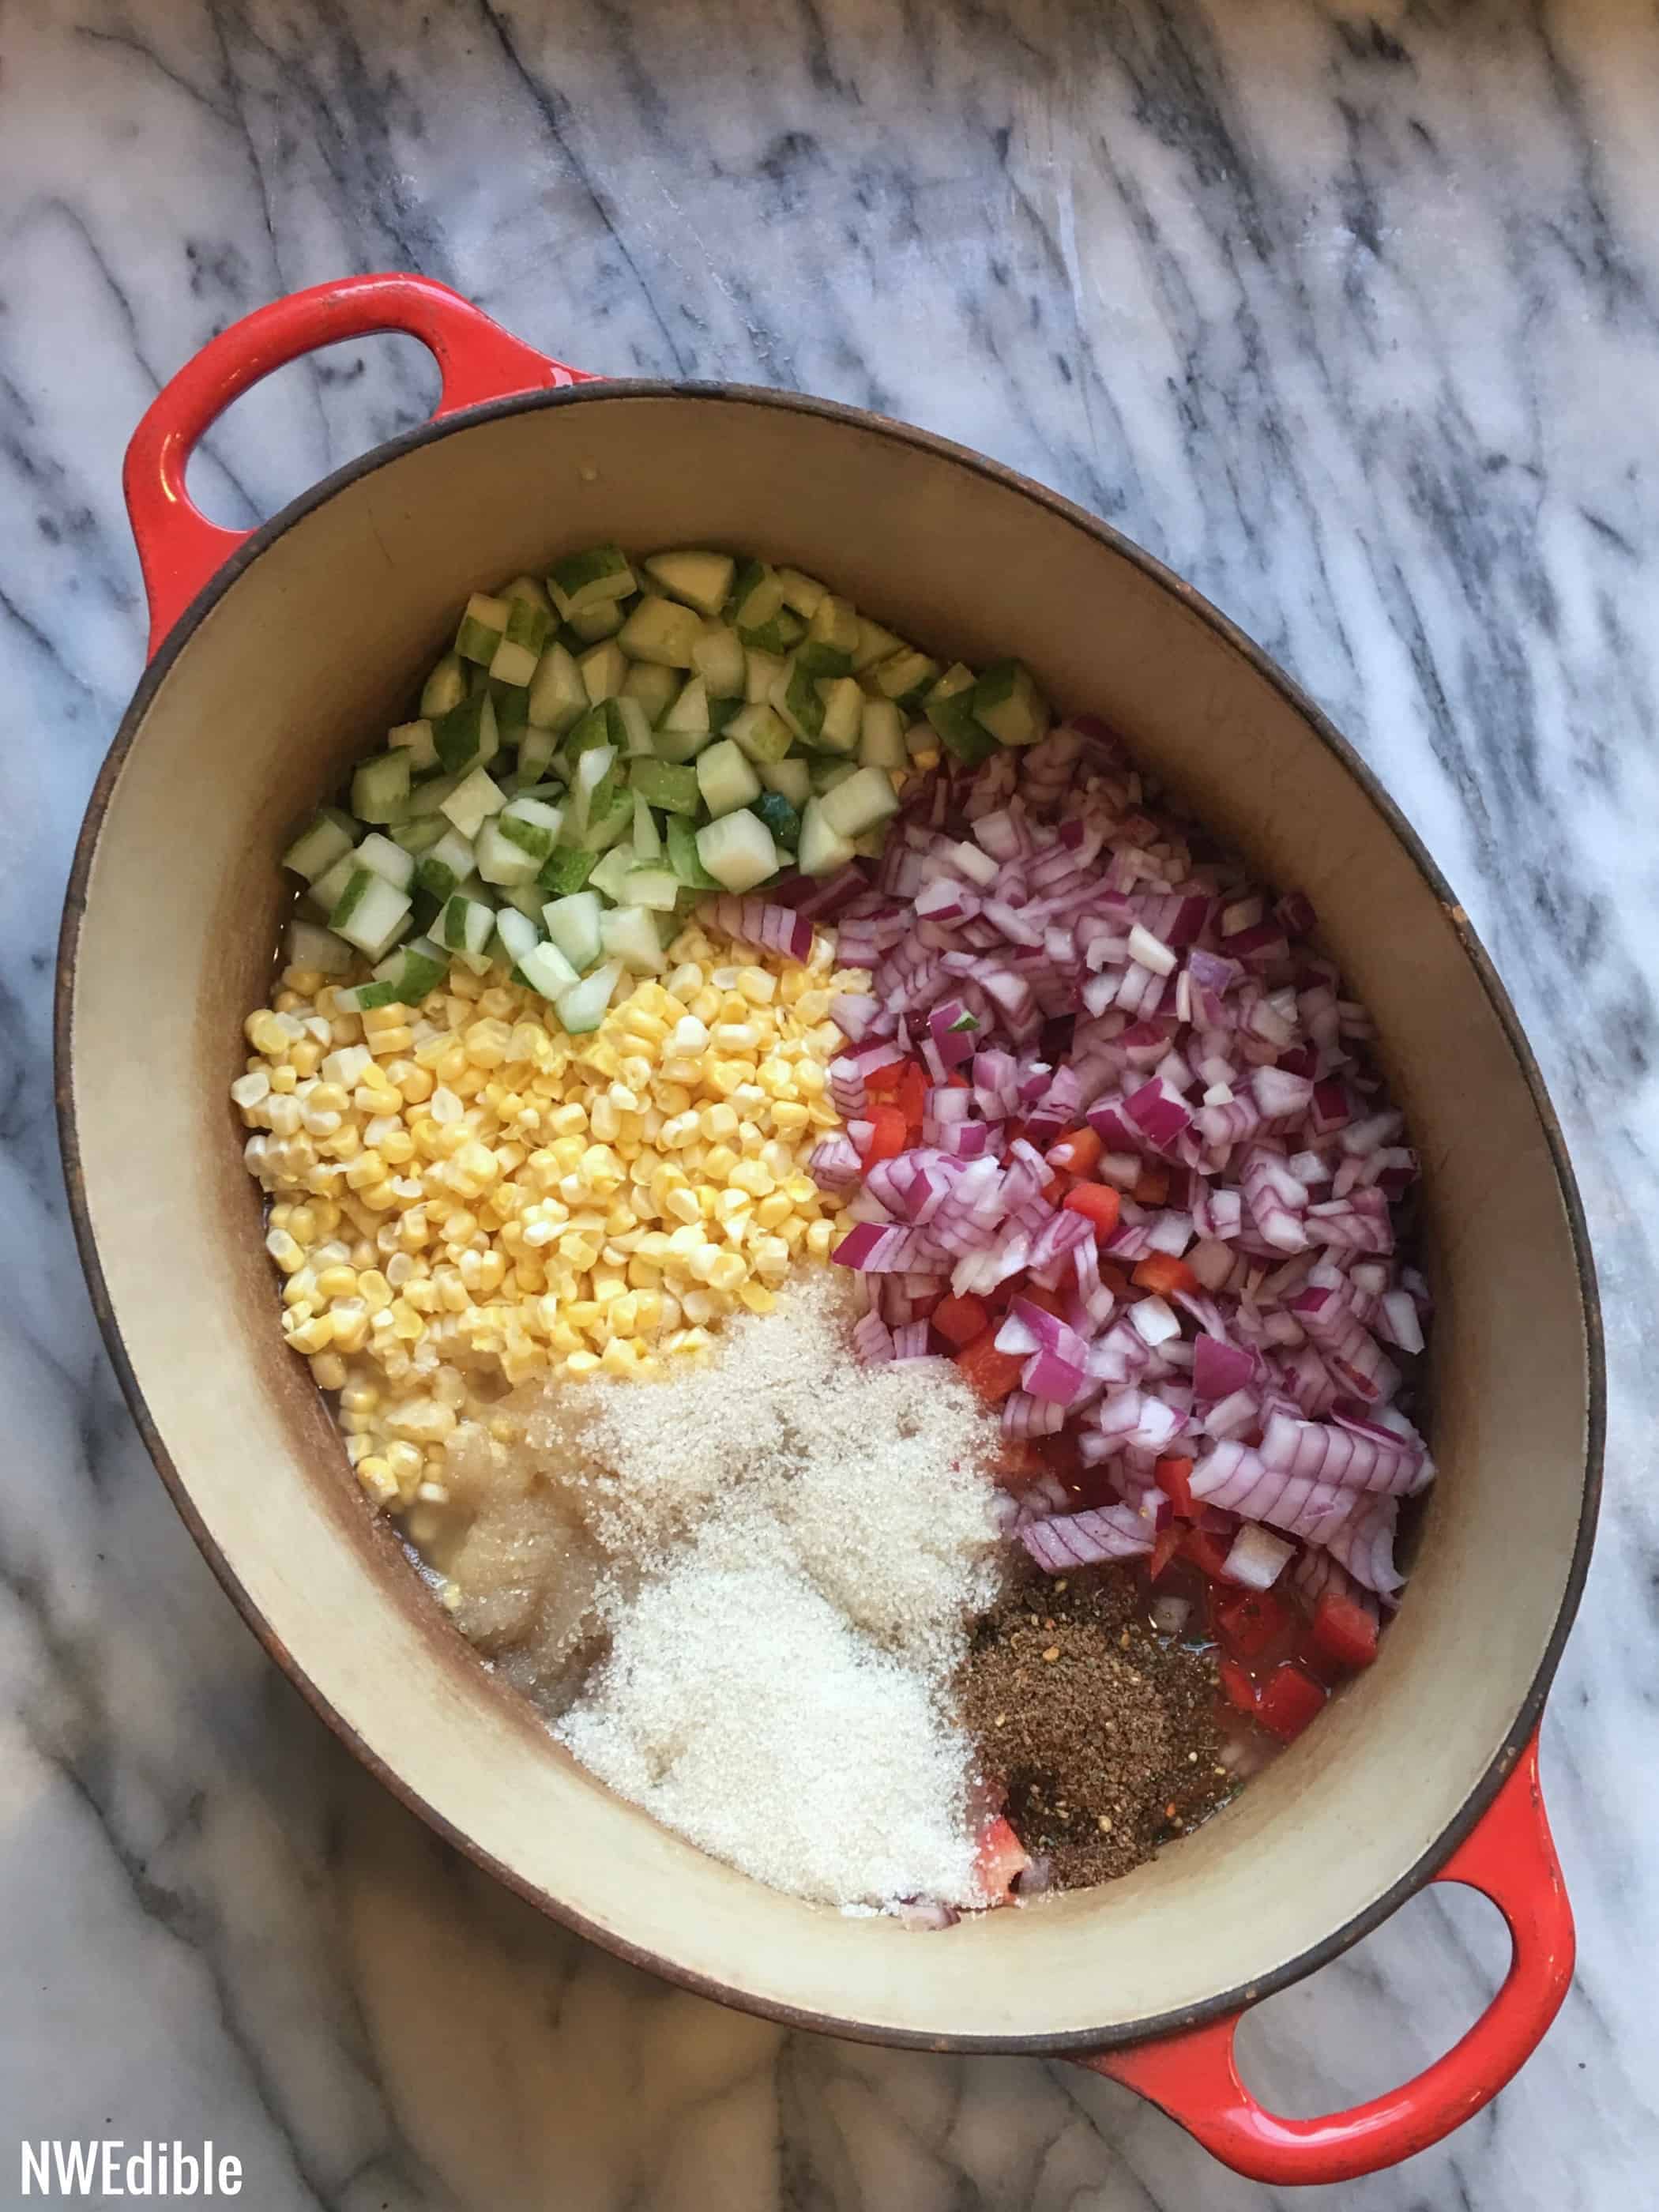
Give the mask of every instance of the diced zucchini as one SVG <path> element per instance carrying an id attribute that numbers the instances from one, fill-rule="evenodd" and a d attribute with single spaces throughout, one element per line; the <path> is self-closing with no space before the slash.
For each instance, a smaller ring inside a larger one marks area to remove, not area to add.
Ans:
<path id="1" fill-rule="evenodd" d="M 734 893 L 745 892 L 776 872 L 780 864 L 777 848 L 769 830 L 753 812 L 742 809 L 722 815 L 697 832 L 698 857 L 704 869 L 724 888 Z"/>
<path id="2" fill-rule="evenodd" d="M 400 750 L 374 756 L 361 763 L 354 774 L 351 789 L 351 811 L 362 821 L 385 824 L 398 819 L 407 804 L 411 783 L 410 755 L 407 750 Z"/>
<path id="3" fill-rule="evenodd" d="M 425 717 L 393 727 L 388 732 L 387 744 L 389 749 L 402 749 L 409 753 L 412 774 L 434 769 L 438 763 L 431 720 Z"/>
<path id="4" fill-rule="evenodd" d="M 887 771 L 877 767 L 861 767 L 819 800 L 820 812 L 829 827 L 841 836 L 852 840 L 875 828 L 898 811 L 899 801 Z"/>
<path id="5" fill-rule="evenodd" d="M 774 686 L 787 672 L 782 657 L 761 650 L 750 650 L 747 652 L 744 696 L 747 703 L 764 703 L 769 701 Z"/>
<path id="6" fill-rule="evenodd" d="M 489 665 L 490 678 L 499 682 L 519 687 L 527 686 L 534 677 L 551 628 L 550 614 L 530 601 L 514 598 L 505 602 L 508 611 L 503 635 Z"/>
<path id="7" fill-rule="evenodd" d="M 539 779 L 552 767 L 558 738 L 550 728 L 530 726 L 525 731 L 519 747 L 517 772 L 521 782 L 524 778 Z"/>
<path id="8" fill-rule="evenodd" d="M 617 846 L 604 854 L 593 867 L 590 883 L 595 891 L 603 894 L 605 899 L 613 904 L 622 902 L 623 884 L 635 867 L 631 850 L 625 847 Z"/>
<path id="9" fill-rule="evenodd" d="M 375 981 L 393 985 L 396 1003 L 415 1007 L 444 981 L 450 963 L 446 951 L 426 936 L 411 939 L 377 966 L 374 971 Z"/>
<path id="10" fill-rule="evenodd" d="M 822 796 L 857 772 L 856 763 L 852 761 L 823 755 L 809 763 L 812 789 L 817 795 Z"/>
<path id="11" fill-rule="evenodd" d="M 493 702 L 486 688 L 472 693 L 434 725 L 434 747 L 443 768 L 451 774 L 462 774 L 471 765 L 487 765 L 499 750 L 499 735 Z"/>
<path id="12" fill-rule="evenodd" d="M 637 702 L 653 728 L 661 720 L 681 690 L 681 680 L 677 671 L 641 661 L 630 666 L 623 684 L 621 697 Z"/>
<path id="13" fill-rule="evenodd" d="M 860 673 L 902 648 L 902 641 L 880 625 L 860 615 L 857 618 L 858 641 L 853 653 L 853 672 Z"/>
<path id="14" fill-rule="evenodd" d="M 702 679 L 710 697 L 740 697 L 744 693 L 746 659 L 744 647 L 735 629 L 722 623 L 705 624 L 693 648 L 693 668 Z"/>
<path id="15" fill-rule="evenodd" d="M 589 702 L 597 704 L 618 696 L 626 676 L 628 663 L 618 641 L 612 639 L 592 647 L 580 657 L 578 665 Z"/>
<path id="16" fill-rule="evenodd" d="M 927 694 L 923 710 L 945 747 L 959 760 L 972 766 L 996 750 L 996 739 L 977 721 L 973 711 L 973 695 L 975 681 L 971 672 L 959 662 L 945 672 Z"/>
<path id="17" fill-rule="evenodd" d="M 796 650 L 793 662 L 798 671 L 814 678 L 844 676 L 852 671 L 852 657 L 850 653 L 834 645 L 817 640 L 809 635 Z"/>
<path id="18" fill-rule="evenodd" d="M 636 761 L 630 765 L 629 778 L 632 790 L 649 805 L 672 812 L 695 817 L 699 808 L 701 794 L 695 769 L 654 759 Z"/>
<path id="19" fill-rule="evenodd" d="M 525 852 L 538 868 L 556 842 L 563 823 L 563 809 L 524 793 L 511 799 L 494 821 L 498 832 Z"/>
<path id="20" fill-rule="evenodd" d="M 700 733 L 676 732 L 660 726 L 653 734 L 653 752 L 659 760 L 678 764 L 691 762 L 711 741 L 712 732 L 705 731 Z"/>
<path id="21" fill-rule="evenodd" d="M 780 794 L 799 811 L 812 793 L 809 763 L 797 755 L 776 762 L 757 763 L 757 771 L 766 790 Z"/>
<path id="22" fill-rule="evenodd" d="M 579 892 L 592 876 L 596 854 L 579 848 L 562 846 L 556 848 L 544 863 L 537 879 L 538 889 L 551 897 L 560 897 Z"/>
<path id="23" fill-rule="evenodd" d="M 781 716 L 792 732 L 807 744 L 816 744 L 823 718 L 823 702 L 816 681 L 793 659 L 786 663 L 784 671 L 769 694 L 769 705 Z"/>
<path id="24" fill-rule="evenodd" d="M 615 754 L 618 749 L 618 733 L 613 733 L 610 702 L 602 702 L 586 711 L 569 732 L 564 742 L 563 751 L 566 763 L 573 770 L 577 761 L 590 750 L 605 747 Z"/>
<path id="25" fill-rule="evenodd" d="M 631 659 L 678 670 L 692 668 L 694 649 L 702 634 L 702 623 L 693 609 L 649 593 L 641 599 L 630 612 L 615 642 Z"/>
<path id="26" fill-rule="evenodd" d="M 835 830 L 823 817 L 823 799 L 814 797 L 803 810 L 796 865 L 802 873 L 816 877 L 829 875 L 847 866 L 855 855 L 852 841 Z"/>
<path id="27" fill-rule="evenodd" d="M 489 685 L 500 746 L 518 748 L 526 730 L 528 695 L 526 688 L 496 681 L 492 676 Z"/>
<path id="28" fill-rule="evenodd" d="M 575 659 L 564 646 L 555 640 L 545 647 L 528 690 L 527 720 L 532 727 L 562 734 L 586 712 L 590 702 L 586 685 Z"/>
<path id="29" fill-rule="evenodd" d="M 740 634 L 747 629 L 759 627 L 772 620 L 784 605 L 784 587 L 774 571 L 764 562 L 752 560 L 744 562 L 733 579 L 728 617 Z"/>
<path id="30" fill-rule="evenodd" d="M 520 957 L 517 964 L 518 972 L 533 990 L 551 1001 L 578 981 L 578 971 L 558 947 L 547 940 L 540 940 Z"/>
<path id="31" fill-rule="evenodd" d="M 628 758 L 650 757 L 653 749 L 650 720 L 642 704 L 635 699 L 620 696 L 606 702 L 607 714 L 612 732 L 612 741 Z"/>
<path id="32" fill-rule="evenodd" d="M 538 609 L 550 618 L 554 611 L 549 595 L 542 582 L 526 574 L 520 574 L 504 587 L 500 596 L 509 602 L 519 601 Z"/>
<path id="33" fill-rule="evenodd" d="M 355 868 L 368 868 L 401 890 L 409 890 L 416 872 L 416 858 L 389 838 L 373 831 L 358 844 L 353 856 Z"/>
<path id="34" fill-rule="evenodd" d="M 449 825 L 441 814 L 416 814 L 409 820 L 392 823 L 387 829 L 387 836 L 395 845 L 402 845 L 405 852 L 411 852 L 417 860 L 422 852 L 429 852 Z"/>
<path id="35" fill-rule="evenodd" d="M 358 865 L 353 850 L 342 855 L 310 885 L 309 896 L 325 918 L 338 902 Z"/>
<path id="36" fill-rule="evenodd" d="M 408 896 L 394 884 L 367 866 L 356 868 L 329 917 L 328 927 L 373 959 L 378 959 L 391 945 L 407 924 L 411 902 Z"/>
<path id="37" fill-rule="evenodd" d="M 539 927 L 544 898 L 538 885 L 533 880 L 499 888 L 498 896 L 501 902 Z"/>
<path id="38" fill-rule="evenodd" d="M 561 1023 L 568 1034 L 577 1035 L 588 1033 L 599 1028 L 623 971 L 621 962 L 613 960 L 599 968 L 564 991 L 554 1003 Z"/>
<path id="39" fill-rule="evenodd" d="M 750 761 L 732 739 L 726 738 L 712 744 L 697 757 L 695 771 L 699 788 L 712 816 L 721 816 L 748 805 L 763 788 Z"/>
<path id="40" fill-rule="evenodd" d="M 580 841 L 585 849 L 595 853 L 603 853 L 630 832 L 633 820 L 633 797 L 619 773 L 613 771 L 595 792 L 588 826 Z"/>
<path id="41" fill-rule="evenodd" d="M 464 836 L 476 838 L 485 820 L 499 811 L 506 803 L 506 795 L 481 765 L 468 773 L 444 802 L 441 811 Z"/>
<path id="42" fill-rule="evenodd" d="M 662 719 L 660 730 L 678 734 L 707 733 L 710 727 L 709 699 L 705 678 L 695 675 L 685 683 Z"/>
<path id="43" fill-rule="evenodd" d="M 821 747 L 838 753 L 850 754 L 856 749 L 860 738 L 864 696 L 854 678 L 845 677 L 818 683 L 817 688 L 823 707 L 817 741 Z"/>
<path id="44" fill-rule="evenodd" d="M 619 547 L 605 544 L 568 556 L 554 564 L 548 580 L 551 595 L 561 616 L 568 621 L 580 608 L 607 604 L 629 596 L 637 587 L 632 570 Z"/>
<path id="45" fill-rule="evenodd" d="M 793 851 L 799 842 L 799 812 L 788 799 L 772 790 L 765 790 L 753 804 L 753 811 L 765 824 L 780 847 Z"/>
<path id="46" fill-rule="evenodd" d="M 804 635 L 805 625 L 790 609 L 781 608 L 766 624 L 745 629 L 739 627 L 739 635 L 747 648 L 772 654 L 785 655 L 799 642 Z"/>
<path id="47" fill-rule="evenodd" d="M 495 941 L 491 948 L 493 955 L 502 961 L 511 973 L 517 970 L 522 959 L 543 940 L 536 921 L 512 907 L 503 907 L 495 915 Z"/>
<path id="48" fill-rule="evenodd" d="M 434 721 L 454 708 L 467 694 L 467 679 L 458 655 L 453 652 L 445 654 L 434 665 L 422 688 L 419 705 L 421 717 Z"/>
<path id="49" fill-rule="evenodd" d="M 622 601 L 606 601 L 579 610 L 563 626 L 562 638 L 580 656 L 580 649 L 614 637 L 622 627 L 624 617 Z"/>
<path id="50" fill-rule="evenodd" d="M 474 594 L 469 599 L 458 630 L 454 650 L 462 659 L 487 666 L 491 662 L 507 627 L 510 611 L 508 601 L 483 594 Z"/>
<path id="51" fill-rule="evenodd" d="M 844 656 L 848 668 L 859 641 L 858 617 L 851 604 L 826 592 L 812 613 L 808 626 L 808 640 Z"/>
<path id="52" fill-rule="evenodd" d="M 699 890 L 719 888 L 714 878 L 703 868 L 697 852 L 696 834 L 690 820 L 672 815 L 665 826 L 668 862 L 680 884 Z"/>
<path id="53" fill-rule="evenodd" d="M 631 973 L 659 974 L 664 963 L 660 937 L 653 912 L 637 904 L 621 904 L 604 911 L 600 924 L 603 947 L 607 959 L 621 962 Z M 627 879 L 630 884 L 638 871 L 634 871 Z M 665 876 L 662 880 L 672 883 L 672 879 Z"/>
<path id="54" fill-rule="evenodd" d="M 757 764 L 776 763 L 787 754 L 793 739 L 789 727 L 769 705 L 759 704 L 743 707 L 727 726 L 727 741 L 736 744 L 750 761 Z"/>
<path id="55" fill-rule="evenodd" d="M 505 816 L 499 813 L 483 823 L 475 842 L 475 860 L 478 873 L 488 884 L 508 887 L 534 880 L 542 861 L 506 835 L 501 826 Z"/>
<path id="56" fill-rule="evenodd" d="M 570 834 L 579 839 L 588 827 L 594 796 L 617 758 L 616 749 L 608 743 L 585 744 L 574 761 Z M 574 735 L 578 738 L 583 735 L 580 727 Z"/>
<path id="57" fill-rule="evenodd" d="M 283 854 L 282 865 L 313 884 L 349 853 L 356 841 L 357 826 L 352 817 L 338 807 L 325 806 L 319 811 Z"/>
<path id="58" fill-rule="evenodd" d="M 877 664 L 867 672 L 874 689 L 880 696 L 891 699 L 902 708 L 920 705 L 939 677 L 939 663 L 907 647 Z"/>
<path id="59" fill-rule="evenodd" d="M 489 946 L 495 931 L 495 911 L 489 903 L 457 893 L 447 901 L 433 932 L 439 943 L 460 957 L 475 974 L 483 974 L 489 965 Z"/>
<path id="60" fill-rule="evenodd" d="M 602 949 L 600 926 L 602 909 L 599 896 L 589 890 L 548 901 L 542 908 L 543 919 L 550 938 L 580 974 L 599 958 Z"/>
<path id="61" fill-rule="evenodd" d="M 908 769 L 909 764 L 902 715 L 896 705 L 885 698 L 863 698 L 859 757 L 862 764 L 883 769 Z"/>
<path id="62" fill-rule="evenodd" d="M 796 568 L 785 567 L 775 573 L 782 602 L 809 622 L 827 594 L 823 584 Z"/>
<path id="63" fill-rule="evenodd" d="M 677 876 L 665 867 L 635 867 L 623 881 L 623 911 L 629 906 L 642 908 L 652 912 L 673 912 L 680 887 Z"/>
<path id="64" fill-rule="evenodd" d="M 285 932 L 285 965 L 289 968 L 313 970 L 330 976 L 349 973 L 357 957 L 351 945 L 331 932 L 297 915 L 289 918 Z"/>
<path id="65" fill-rule="evenodd" d="M 633 818 L 632 845 L 635 864 L 642 867 L 653 866 L 660 860 L 662 850 L 661 837 L 647 801 L 635 787 L 633 791 Z"/>
<path id="66" fill-rule="evenodd" d="M 976 720 L 1003 744 L 1018 747 L 1036 744 L 1048 732 L 1051 712 L 1029 670 L 1018 660 L 1006 659 L 985 671 L 975 683 L 972 696 L 972 711 Z"/>
<path id="67" fill-rule="evenodd" d="M 647 557 L 642 566 L 665 593 L 710 617 L 720 613 L 730 592 L 737 562 L 728 555 L 697 550 L 678 550 L 661 553 Z"/>
<path id="68" fill-rule="evenodd" d="M 421 890 L 441 901 L 447 901 L 474 868 L 472 843 L 452 825 L 444 824 L 441 836 L 417 859 L 414 880 Z"/>

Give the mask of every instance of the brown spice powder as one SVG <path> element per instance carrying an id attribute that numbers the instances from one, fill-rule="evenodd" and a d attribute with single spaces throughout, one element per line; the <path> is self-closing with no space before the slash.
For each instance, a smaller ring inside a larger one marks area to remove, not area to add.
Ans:
<path id="1" fill-rule="evenodd" d="M 1056 1582 L 1034 1570 L 1020 1573 L 996 1609 L 978 1623 L 963 1684 L 965 1718 L 976 1740 L 983 1774 L 1006 1790 L 1006 1815 L 1028 1851 L 1051 1857 L 1055 1887 L 1076 1888 L 1121 1875 L 1152 1855 L 1159 1844 L 1195 1825 L 1228 1796 L 1231 1784 L 1217 1765 L 1221 1742 L 1215 1657 L 1158 1639 L 1146 1617 L 1143 1595 L 1132 1569 L 1086 1569 Z"/>

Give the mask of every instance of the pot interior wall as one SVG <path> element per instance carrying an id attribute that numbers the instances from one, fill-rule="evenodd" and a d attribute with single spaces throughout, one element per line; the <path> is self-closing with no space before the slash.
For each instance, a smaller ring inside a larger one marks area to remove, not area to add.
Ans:
<path id="1" fill-rule="evenodd" d="M 1444 910 L 1370 800 L 1297 711 L 1190 603 L 1063 513 L 900 434 L 780 401 L 599 391 L 457 429 L 369 471 L 289 526 L 228 588 L 162 677 L 115 784 L 88 882 L 72 1004 L 73 1099 L 90 1222 L 127 1358 L 193 1518 L 311 1689 L 409 1793 L 518 1883 L 605 1937 L 750 2001 L 917 2039 L 1063 2038 L 1167 2014 L 1261 1980 L 1373 1905 L 1454 1821 L 1527 1695 L 1563 1601 L 1579 1519 L 1586 1449 L 1586 1342 L 1567 1223 L 1543 1132 L 1512 1050 Z M 1377 1665 L 1299 1745 L 1201 1833 L 1111 1888 L 917 1941 L 890 1921 L 850 1922 L 767 1892 L 675 1840 L 585 1778 L 482 1673 L 362 1507 L 303 1367 L 281 1350 L 256 1204 L 224 1092 L 240 1065 L 240 1021 L 265 991 L 280 896 L 270 859 L 284 830 L 405 708 L 412 678 L 444 641 L 467 590 L 594 538 L 755 547 L 823 575 L 910 636 L 970 659 L 1018 648 L 1060 702 L 1104 714 L 1278 884 L 1307 890 L 1354 988 L 1372 1006 L 1425 1162 L 1440 1307 L 1434 1443 L 1441 1469 L 1404 1610 Z"/>

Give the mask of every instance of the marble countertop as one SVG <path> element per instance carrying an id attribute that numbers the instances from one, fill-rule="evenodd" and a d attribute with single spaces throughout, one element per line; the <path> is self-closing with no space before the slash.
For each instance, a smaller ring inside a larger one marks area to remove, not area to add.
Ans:
<path id="1" fill-rule="evenodd" d="M 540 1920 L 446 1850 L 356 1769 L 256 1649 L 176 1521 L 118 1399 L 71 1250 L 50 1110 L 49 988 L 60 892 L 86 793 L 140 668 L 145 622 L 118 486 L 123 445 L 158 385 L 214 331 L 268 296 L 356 268 L 416 267 L 453 283 L 535 343 L 597 370 L 769 381 L 878 408 L 982 448 L 1090 504 L 1174 564 L 1285 663 L 1375 762 L 1459 888 L 1530 1027 L 1577 1161 L 1607 1293 L 1613 1403 L 1602 1540 L 1544 1729 L 1545 1783 L 1580 1923 L 1580 1973 L 1560 2021 L 1518 2083 L 1463 2133 L 1395 2173 L 1310 2197 L 1366 2211 L 1614 2212 L 1651 2200 L 1659 2132 L 1650 1980 L 1659 1929 L 1654 1767 L 1659 1039 L 1650 970 L 1659 921 L 1655 390 L 1659 387 L 1659 25 L 1632 0 L 1491 0 L 1458 9 L 1331 0 L 912 0 L 394 5 L 392 0 L 46 0 L 0 9 L 0 2196 L 23 2136 L 209 2137 L 240 2157 L 259 2212 L 754 2208 L 1243 2208 L 1267 2201 L 1122 2090 L 1060 2064 L 895 2054 L 788 2033 L 669 1990 Z M 1282 2110 L 1318 2112 L 1405 2078 L 1453 2040 L 1495 1984 L 1504 1953 L 1489 1907 L 1443 1891 L 1251 2021 L 1245 2063 Z M 228 417 L 192 481 L 224 520 L 246 523 L 425 409 L 430 367 L 409 341 L 378 341 L 288 372 Z"/>

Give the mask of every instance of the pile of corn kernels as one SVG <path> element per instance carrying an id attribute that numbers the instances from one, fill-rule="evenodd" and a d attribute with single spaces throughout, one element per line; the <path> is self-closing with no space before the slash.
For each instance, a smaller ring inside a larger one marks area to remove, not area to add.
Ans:
<path id="1" fill-rule="evenodd" d="M 824 1133 L 838 1126 L 824 1069 L 842 1042 L 827 1012 L 834 992 L 868 987 L 861 971 L 831 974 L 831 945 L 821 938 L 805 967 L 716 945 L 694 924 L 675 939 L 665 978 L 641 981 L 590 1036 L 567 1036 L 534 994 L 457 965 L 423 1005 L 346 1014 L 320 973 L 289 969 L 273 1002 L 245 1024 L 252 1054 L 231 1093 L 250 1132 L 246 1164 L 271 1198 L 266 1245 L 283 1276 L 284 1337 L 338 1401 L 348 1453 L 369 1497 L 394 1511 L 441 1498 L 444 1442 L 476 1403 L 551 1370 L 646 1377 L 711 1344 L 710 1328 L 736 1310 L 763 1312 L 796 1258 L 827 1259 L 848 1223 L 829 1212 L 805 1163 Z"/>

